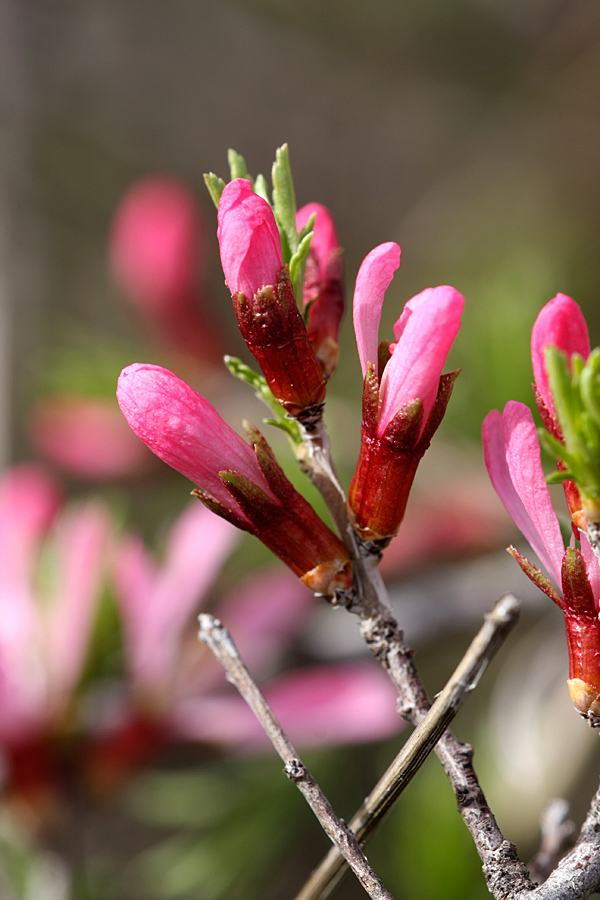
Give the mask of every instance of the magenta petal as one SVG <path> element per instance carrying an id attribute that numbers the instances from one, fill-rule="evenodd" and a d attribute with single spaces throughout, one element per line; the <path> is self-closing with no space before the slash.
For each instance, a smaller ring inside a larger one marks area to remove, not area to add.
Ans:
<path id="1" fill-rule="evenodd" d="M 536 386 L 547 408 L 554 414 L 554 407 L 547 375 L 544 351 L 546 347 L 553 345 L 566 354 L 569 359 L 575 352 L 585 359 L 589 356 L 590 348 L 587 324 L 578 304 L 567 295 L 559 294 L 542 308 L 533 326 L 531 342 L 532 364 Z"/>
<path id="2" fill-rule="evenodd" d="M 249 444 L 228 426 L 208 401 L 170 371 L 158 366 L 136 363 L 124 369 L 119 378 L 117 396 L 122 411 L 133 431 L 158 457 L 193 481 L 238 516 L 242 514 L 219 478 L 219 471 L 234 471 L 247 477 L 265 491 L 271 493 Z"/>
<path id="3" fill-rule="evenodd" d="M 377 429 L 380 436 L 398 410 L 408 402 L 420 398 L 423 404 L 423 428 L 435 401 L 440 378 L 450 347 L 459 330 L 464 301 L 463 296 L 449 285 L 426 289 L 408 302 L 394 329 L 397 343 L 391 358 L 386 367 L 381 382 L 381 405 Z"/>
<path id="4" fill-rule="evenodd" d="M 507 403 L 502 415 L 496 410 L 490 412 L 484 421 L 482 429 L 485 463 L 493 485 L 498 495 L 519 529 L 528 541 L 540 560 L 559 588 L 561 584 L 560 576 L 564 545 L 558 521 L 543 474 L 538 437 L 530 410 L 525 404 L 512 401 Z"/>
<path id="5" fill-rule="evenodd" d="M 363 377 L 365 376 L 368 362 L 377 365 L 378 353 L 378 333 L 382 307 L 385 293 L 400 263 L 401 249 L 396 243 L 388 242 L 375 247 L 363 260 L 357 276 L 353 304 L 353 320 Z"/>
<path id="6" fill-rule="evenodd" d="M 250 181 L 243 179 L 235 179 L 225 186 L 219 202 L 217 235 L 220 247 L 221 262 L 226 282 L 232 294 L 239 292 L 250 298 L 265 285 L 273 285 L 282 266 L 281 241 L 274 215 L 270 205 L 262 198 L 253 192 Z"/>
<path id="7" fill-rule="evenodd" d="M 333 219 L 328 209 L 319 203 L 308 203 L 298 211 L 296 217 L 296 225 L 299 233 L 307 222 L 311 215 L 315 213 L 315 220 L 313 237 L 311 243 L 311 252 L 315 254 L 319 268 L 319 274 L 321 281 L 325 280 L 327 273 L 327 264 L 331 253 L 339 249 L 339 242 Z"/>

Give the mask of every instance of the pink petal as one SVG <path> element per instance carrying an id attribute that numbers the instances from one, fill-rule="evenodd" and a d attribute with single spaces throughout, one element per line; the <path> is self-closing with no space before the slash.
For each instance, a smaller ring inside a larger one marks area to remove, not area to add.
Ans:
<path id="1" fill-rule="evenodd" d="M 564 545 L 558 521 L 543 474 L 538 437 L 530 410 L 525 404 L 512 401 L 506 405 L 502 415 L 496 410 L 490 412 L 483 423 L 482 432 L 485 463 L 493 485 L 498 495 L 517 526 L 528 541 L 559 589 L 561 585 L 560 576 Z"/>
<path id="2" fill-rule="evenodd" d="M 357 276 L 353 304 L 353 320 L 363 377 L 366 375 L 367 365 L 370 362 L 377 366 L 378 352 L 378 333 L 384 296 L 400 263 L 401 249 L 396 243 L 388 242 L 375 247 L 364 259 Z"/>
<path id="3" fill-rule="evenodd" d="M 10 467 L 0 479 L 0 571 L 6 572 L 8 567 L 14 570 L 21 567 L 30 572 L 33 548 L 48 529 L 62 502 L 62 495 L 56 482 L 40 467 L 26 463 Z"/>
<path id="4" fill-rule="evenodd" d="M 282 266 L 281 241 L 274 215 L 270 205 L 262 198 L 253 192 L 250 181 L 236 178 L 225 186 L 219 202 L 217 235 L 220 248 L 221 261 L 225 279 L 231 293 L 241 292 L 249 299 L 263 286 L 275 284 L 277 275 Z"/>
<path id="5" fill-rule="evenodd" d="M 304 227 L 311 215 L 315 214 L 314 234 L 311 243 L 311 251 L 315 256 L 318 264 L 320 281 L 324 281 L 327 274 L 327 264 L 332 251 L 338 250 L 340 246 L 333 219 L 328 209 L 319 203 L 308 203 L 298 211 L 296 217 L 296 224 L 298 232 Z"/>
<path id="6" fill-rule="evenodd" d="M 136 363 L 123 370 L 118 381 L 117 396 L 120 407 L 132 430 L 158 457 L 207 491 L 218 501 L 238 516 L 243 515 L 224 487 L 218 475 L 219 471 L 234 471 L 247 477 L 268 493 L 270 492 L 251 447 L 227 425 L 208 401 L 170 371 L 161 367 Z"/>
<path id="7" fill-rule="evenodd" d="M 398 410 L 408 402 L 420 398 L 423 403 L 423 424 L 424 428 L 436 398 L 441 374 L 450 348 L 459 329 L 464 302 L 464 297 L 452 287 L 443 286 L 427 289 L 408 302 L 394 329 L 397 343 L 383 374 L 381 385 L 381 405 L 377 429 L 380 436 Z"/>
<path id="8" fill-rule="evenodd" d="M 536 386 L 545 404 L 553 415 L 555 411 L 546 369 L 544 349 L 552 344 L 566 354 L 569 359 L 576 352 L 586 360 L 590 352 L 589 336 L 585 319 L 578 304 L 565 294 L 559 294 L 545 305 L 540 312 L 532 329 L 531 348 L 533 369 Z"/>

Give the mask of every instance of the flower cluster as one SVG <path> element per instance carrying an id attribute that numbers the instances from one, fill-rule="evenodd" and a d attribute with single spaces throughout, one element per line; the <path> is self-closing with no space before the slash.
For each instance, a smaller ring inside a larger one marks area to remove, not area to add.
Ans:
<path id="1" fill-rule="evenodd" d="M 571 378 L 566 378 L 571 402 L 566 402 L 560 383 L 554 376 L 558 354 L 562 359 L 562 372 L 580 373 L 590 354 L 587 326 L 580 309 L 570 297 L 560 294 L 542 309 L 534 325 L 531 342 L 535 398 L 547 433 L 541 435 L 559 457 L 557 479 L 562 481 L 572 522 L 572 538 L 566 549 L 542 467 L 538 434 L 529 408 L 521 403 L 509 402 L 503 412 L 492 411 L 482 424 L 485 461 L 493 484 L 501 500 L 538 557 L 550 578 L 546 577 L 512 546 L 510 551 L 527 575 L 564 611 L 569 652 L 569 692 L 575 708 L 593 725 L 600 725 L 600 568 L 588 530 L 590 524 L 586 517 L 591 505 L 583 503 L 579 485 L 572 478 L 581 468 L 573 447 L 580 440 L 569 427 L 573 406 Z"/>
<path id="2" fill-rule="evenodd" d="M 297 212 L 286 147 L 279 149 L 273 173 L 273 205 L 269 202 L 266 182 L 261 176 L 252 181 L 240 156 L 230 153 L 232 180 L 227 184 L 212 174 L 205 178 L 218 210 L 218 237 L 222 267 L 241 334 L 263 373 L 242 377 L 261 386 L 261 396 L 279 411 L 277 422 L 299 441 L 320 429 L 327 384 L 337 364 L 339 328 L 344 306 L 342 254 L 331 214 L 320 204 L 310 203 Z M 157 366 L 135 364 L 122 371 L 117 393 L 121 408 L 132 429 L 159 457 L 196 483 L 195 495 L 213 511 L 261 539 L 314 591 L 340 602 L 353 590 L 352 554 L 356 545 L 333 514 L 341 533 L 336 536 L 286 479 L 264 437 L 253 426 L 247 426 L 249 444 L 236 434 L 205 399 L 171 372 Z M 407 303 L 394 328 L 395 342 L 378 345 L 378 328 L 384 296 L 400 259 L 399 245 L 387 242 L 369 253 L 359 270 L 354 296 L 354 322 L 363 377 L 363 417 L 361 451 L 348 496 L 348 521 L 359 541 L 384 547 L 400 526 L 417 466 L 444 414 L 457 373 L 441 375 L 446 358 L 459 327 L 464 298 L 450 286 L 427 289 Z"/>

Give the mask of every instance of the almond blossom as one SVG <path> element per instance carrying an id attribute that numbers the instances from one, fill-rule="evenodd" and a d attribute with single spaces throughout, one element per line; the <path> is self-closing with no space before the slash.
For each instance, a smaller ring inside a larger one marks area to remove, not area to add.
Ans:
<path id="1" fill-rule="evenodd" d="M 355 528 L 364 540 L 388 540 L 399 528 L 417 466 L 444 414 L 456 373 L 441 377 L 447 355 L 459 329 L 464 299 L 453 287 L 445 286 L 427 289 L 409 300 L 394 327 L 395 343 L 378 345 L 379 322 L 385 293 L 400 262 L 400 247 L 391 241 L 377 247 L 367 255 L 358 273 L 354 296 L 354 325 L 364 382 L 362 438 L 359 458 L 349 493 L 349 509 Z"/>
<path id="2" fill-rule="evenodd" d="M 56 485 L 34 466 L 20 466 L 6 472 L 0 481 L 0 659 L 0 745 L 6 761 L 8 789 L 19 792 L 33 803 L 51 789 L 53 767 L 56 763 L 55 740 L 66 724 L 74 693 L 86 659 L 94 617 L 102 587 L 110 530 L 107 512 L 97 504 L 89 503 L 66 509 L 58 516 L 58 494 Z M 41 561 L 52 576 L 40 587 Z"/>
<path id="3" fill-rule="evenodd" d="M 305 271 L 302 304 L 302 309 L 307 318 L 307 329 L 309 338 L 326 377 L 330 377 L 336 367 L 339 354 L 338 338 L 340 325 L 344 310 L 344 274 L 342 252 L 332 216 L 327 208 L 317 203 L 309 203 L 297 211 L 296 224 L 299 233 L 306 225 L 314 214 L 315 218 L 311 243 Z"/>
<path id="4" fill-rule="evenodd" d="M 349 589 L 352 582 L 352 569 L 347 551 L 339 539 L 325 524 L 285 477 L 263 436 L 248 425 L 251 445 L 230 428 L 206 399 L 172 373 L 158 366 L 135 364 L 123 370 L 119 379 L 117 394 L 121 409 L 132 429 L 157 456 L 198 484 L 196 494 L 210 509 L 242 529 L 254 534 L 285 562 L 315 592 L 331 596 Z"/>
<path id="5" fill-rule="evenodd" d="M 506 508 L 540 560 L 550 578 L 545 576 L 512 547 L 510 551 L 526 573 L 564 611 L 570 662 L 568 688 L 575 708 L 593 725 L 600 725 L 600 624 L 598 617 L 600 594 L 600 568 L 585 534 L 579 531 L 580 549 L 576 549 L 574 537 L 566 550 L 542 468 L 538 436 L 529 407 L 521 403 L 509 401 L 502 414 L 494 409 L 485 419 L 482 432 L 486 466 L 495 489 Z"/>
<path id="6" fill-rule="evenodd" d="M 217 234 L 225 279 L 232 296 L 237 321 L 246 344 L 256 359 L 273 394 L 290 416 L 313 415 L 320 410 L 325 397 L 326 379 L 312 346 L 301 314 L 297 306 L 287 266 L 283 266 L 281 240 L 274 214 L 269 204 L 253 191 L 250 180 L 238 178 L 224 186 L 219 202 Z"/>

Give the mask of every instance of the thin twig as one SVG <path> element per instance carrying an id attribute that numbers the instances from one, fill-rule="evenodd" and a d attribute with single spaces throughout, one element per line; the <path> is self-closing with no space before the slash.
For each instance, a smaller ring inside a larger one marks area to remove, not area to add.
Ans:
<path id="1" fill-rule="evenodd" d="M 508 900 L 582 900 L 600 890 L 600 787 L 595 795 L 575 846 L 562 860 L 542 885 L 529 893 L 520 896 L 516 894 L 510 895 Z"/>
<path id="2" fill-rule="evenodd" d="M 541 843 L 538 851 L 528 866 L 532 880 L 541 883 L 545 881 L 572 842 L 575 831 L 575 824 L 569 817 L 569 804 L 565 799 L 556 798 L 550 802 L 542 814 L 541 823 Z"/>
<path id="3" fill-rule="evenodd" d="M 365 857 L 354 835 L 347 825 L 336 816 L 329 802 L 291 744 L 280 725 L 242 661 L 227 630 L 218 619 L 208 614 L 200 614 L 199 619 L 199 638 L 206 643 L 226 670 L 228 680 L 232 682 L 254 712 L 277 752 L 285 764 L 284 771 L 288 778 L 296 784 L 320 822 L 321 826 L 347 862 L 372 900 L 393 900 L 392 896 L 385 888 Z"/>
<path id="4" fill-rule="evenodd" d="M 508 633 L 517 621 L 520 605 L 512 595 L 505 595 L 496 604 L 490 613 L 486 615 L 484 623 L 451 677 L 426 716 L 407 741 L 391 765 L 350 822 L 350 827 L 362 845 L 369 839 L 385 815 L 432 751 L 440 737 L 460 708 L 466 696 L 476 685 L 480 676 Z M 295 900 L 316 900 L 327 897 L 342 876 L 345 869 L 344 860 L 333 847 L 297 896 Z"/>

